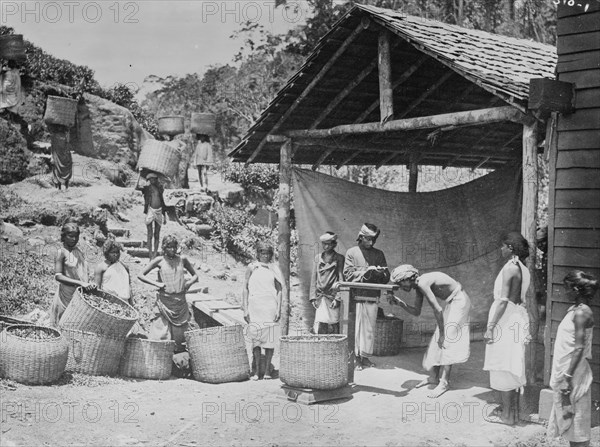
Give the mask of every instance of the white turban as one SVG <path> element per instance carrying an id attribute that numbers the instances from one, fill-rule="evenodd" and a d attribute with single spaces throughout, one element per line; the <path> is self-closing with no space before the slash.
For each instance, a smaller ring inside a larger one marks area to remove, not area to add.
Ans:
<path id="1" fill-rule="evenodd" d="M 365 225 L 363 225 L 360 230 L 358 237 L 364 236 L 367 237 L 375 238 L 379 236 L 380 232 L 379 228 L 376 232 L 375 232 L 370 229 Z"/>
<path id="2" fill-rule="evenodd" d="M 391 278 L 392 282 L 397 283 L 403 280 L 410 279 L 414 276 L 418 275 L 419 273 L 417 269 L 411 265 L 405 264 L 406 265 L 401 265 L 395 268 L 391 274 Z"/>
<path id="3" fill-rule="evenodd" d="M 338 237 L 337 235 L 333 233 L 328 232 L 320 236 L 320 238 L 319 238 L 321 242 L 332 242 L 337 241 Z"/>

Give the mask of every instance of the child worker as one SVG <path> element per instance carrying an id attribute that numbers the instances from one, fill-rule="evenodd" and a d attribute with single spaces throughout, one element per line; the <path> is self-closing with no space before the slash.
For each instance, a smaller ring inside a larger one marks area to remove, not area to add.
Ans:
<path id="1" fill-rule="evenodd" d="M 323 252 L 319 254 L 315 257 L 310 287 L 309 299 L 316 311 L 315 315 L 314 332 L 317 334 L 339 334 L 339 314 L 340 298 L 338 294 L 339 282 L 343 280 L 344 256 L 336 251 L 337 242 L 338 236 L 334 233 L 329 231 L 320 236 Z"/>
<path id="2" fill-rule="evenodd" d="M 95 283 L 100 289 L 117 297 L 133 306 L 131 291 L 131 279 L 129 269 L 120 259 L 122 247 L 113 237 L 109 236 L 103 246 L 104 261 L 97 265 L 95 272 Z"/>
<path id="3" fill-rule="evenodd" d="M 144 214 L 146 214 L 145 223 L 147 227 L 147 248 L 151 259 L 155 258 L 158 251 L 160 234 L 161 228 L 165 221 L 164 212 L 166 207 L 163 194 L 165 190 L 160 183 L 157 173 L 151 172 L 146 175 L 146 180 L 150 183 L 141 188 L 144 198 Z"/>
<path id="4" fill-rule="evenodd" d="M 198 277 L 192 265 L 187 257 L 177 254 L 178 248 L 178 240 L 172 235 L 166 235 L 162 242 L 163 256 L 156 256 L 138 277 L 141 282 L 152 285 L 158 288 L 154 319 L 151 321 L 148 338 L 154 340 L 174 340 L 176 344 L 176 353 L 185 350 L 183 346 L 185 340 L 184 333 L 190 329 L 190 313 L 185 294 L 192 284 L 198 281 Z M 152 280 L 147 274 L 157 268 L 159 281 Z M 192 277 L 186 280 L 185 275 L 186 270 Z"/>
<path id="5" fill-rule="evenodd" d="M 194 163 L 197 167 L 200 187 L 201 190 L 206 190 L 208 187 L 208 170 L 214 163 L 213 151 L 209 136 L 204 134 L 196 134 L 197 142 L 194 154 Z"/>
<path id="6" fill-rule="evenodd" d="M 63 313 L 75 294 L 78 287 L 82 287 L 86 291 L 95 289 L 96 285 L 88 281 L 88 268 L 84 253 L 80 249 L 78 245 L 80 234 L 79 226 L 74 221 L 68 221 L 62 226 L 61 233 L 61 240 L 63 245 L 58 251 L 55 257 L 55 278 L 59 285 L 50 310 L 50 325 L 56 327 Z"/>

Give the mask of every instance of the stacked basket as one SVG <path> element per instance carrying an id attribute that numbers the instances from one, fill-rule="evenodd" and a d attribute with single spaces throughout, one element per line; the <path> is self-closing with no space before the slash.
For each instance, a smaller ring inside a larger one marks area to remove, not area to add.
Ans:
<path id="1" fill-rule="evenodd" d="M 101 291 L 84 292 L 79 287 L 61 318 L 59 324 L 63 332 L 69 341 L 69 352 L 67 369 L 76 372 L 92 375 L 117 375 L 121 358 L 125 349 L 126 337 L 138 318 L 137 311 L 127 303 L 108 293 Z"/>
<path id="2" fill-rule="evenodd" d="M 190 357 L 193 374 L 196 380 L 209 383 L 222 383 L 247 380 L 251 374 L 245 345 L 244 334 L 242 324 L 232 326 L 225 326 L 189 331 L 185 333 L 186 342 Z"/>
<path id="3" fill-rule="evenodd" d="M 348 381 L 348 348 L 347 335 L 308 335 L 306 336 L 281 336 L 280 373 L 280 380 L 290 386 L 320 390 L 330 390 L 345 386 Z"/>

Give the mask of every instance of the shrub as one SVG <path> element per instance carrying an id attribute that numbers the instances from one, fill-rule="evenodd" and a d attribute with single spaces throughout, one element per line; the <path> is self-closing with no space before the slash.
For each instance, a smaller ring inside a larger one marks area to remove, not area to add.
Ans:
<path id="1" fill-rule="evenodd" d="M 277 168 L 264 164 L 252 164 L 246 167 L 241 163 L 232 163 L 224 169 L 224 176 L 226 180 L 239 184 L 245 189 L 250 189 L 258 187 L 264 190 L 271 190 L 279 187 L 279 172 Z"/>
<path id="2" fill-rule="evenodd" d="M 214 229 L 211 239 L 218 249 L 222 251 L 228 251 L 234 255 L 236 248 L 234 242 L 234 237 L 242 232 L 245 226 L 249 224 L 251 217 L 247 212 L 238 209 L 222 206 L 215 206 L 208 214 L 207 218 L 208 222 Z"/>
<path id="3" fill-rule="evenodd" d="M 260 225 L 251 224 L 244 227 L 241 232 L 233 236 L 232 240 L 232 244 L 234 247 L 234 254 L 246 260 L 255 258 L 256 254 L 256 244 L 260 241 L 269 241 L 276 252 L 277 248 L 277 230 Z"/>
<path id="4" fill-rule="evenodd" d="M 10 184 L 24 179 L 27 174 L 27 167 L 29 162 L 29 158 L 26 154 L 27 149 L 25 140 L 17 130 L 5 120 L 0 119 L 0 147 L 0 184 Z"/>

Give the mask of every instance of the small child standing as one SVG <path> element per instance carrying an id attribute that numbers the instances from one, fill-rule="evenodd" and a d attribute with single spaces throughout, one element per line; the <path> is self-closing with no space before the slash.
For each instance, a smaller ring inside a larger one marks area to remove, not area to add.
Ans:
<path id="1" fill-rule="evenodd" d="M 157 256 L 161 228 L 165 221 L 164 214 L 165 204 L 163 195 L 164 189 L 160 182 L 156 173 L 150 172 L 146 177 L 149 184 L 141 188 L 144 198 L 144 214 L 146 214 L 145 222 L 147 226 L 147 247 L 151 260 Z"/>
<path id="2" fill-rule="evenodd" d="M 202 134 L 197 134 L 196 138 L 198 139 L 194 155 L 194 162 L 197 167 L 199 179 L 200 189 L 208 189 L 208 171 L 210 166 L 214 164 L 214 159 L 212 146 L 210 142 L 210 136 Z"/>
<path id="3" fill-rule="evenodd" d="M 63 245 L 57 253 L 55 257 L 55 278 L 59 285 L 50 312 L 50 325 L 57 327 L 62 315 L 75 294 L 78 287 L 82 287 L 86 291 L 92 290 L 96 288 L 95 284 L 88 282 L 88 269 L 84 254 L 77 245 L 79 241 L 80 232 L 79 226 L 73 222 L 68 222 L 63 225 L 61 232 L 61 240 Z"/>

